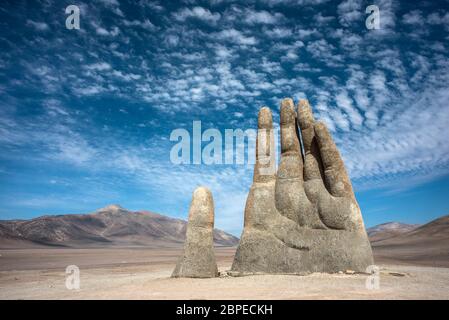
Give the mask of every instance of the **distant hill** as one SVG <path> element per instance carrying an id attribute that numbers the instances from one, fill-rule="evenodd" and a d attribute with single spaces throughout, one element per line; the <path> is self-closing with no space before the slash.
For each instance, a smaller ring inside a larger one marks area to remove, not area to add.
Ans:
<path id="1" fill-rule="evenodd" d="M 169 217 L 148 211 L 129 211 L 117 205 L 111 205 L 89 214 L 74 214 L 42 216 L 31 220 L 8 220 L 0 221 L 0 248 L 21 248 L 47 246 L 88 247 L 125 246 L 170 247 L 183 246 L 186 230 L 186 221 Z M 223 231 L 214 229 L 214 243 L 219 246 L 234 246 L 238 244 L 238 238 Z"/>
<path id="2" fill-rule="evenodd" d="M 387 223 L 383 223 L 367 229 L 367 231 L 369 238 L 372 243 L 374 242 L 383 240 L 394 237 L 399 235 L 413 230 L 420 226 L 419 224 L 408 224 L 397 222 L 389 222 Z"/>
<path id="3" fill-rule="evenodd" d="M 449 214 L 406 232 L 403 232 L 391 237 L 387 237 L 376 241 L 372 241 L 372 245 L 375 256 L 375 261 L 382 263 L 395 263 L 421 265 L 440 267 L 449 267 Z"/>
<path id="4" fill-rule="evenodd" d="M 43 216 L 29 220 L 8 220 L 0 221 L 0 249 L 15 248 L 35 248 L 52 246 L 81 248 L 96 247 L 129 247 L 134 246 L 158 248 L 171 247 L 181 247 L 185 241 L 186 221 L 169 217 L 148 211 L 129 211 L 117 205 L 111 205 L 88 214 L 75 214 Z M 440 267 L 449 267 L 449 214 L 423 225 L 413 225 L 396 222 L 386 223 L 367 229 L 368 234 L 372 245 L 376 263 L 422 265 Z M 239 239 L 223 231 L 214 229 L 214 241 L 216 246 L 237 246 Z"/>

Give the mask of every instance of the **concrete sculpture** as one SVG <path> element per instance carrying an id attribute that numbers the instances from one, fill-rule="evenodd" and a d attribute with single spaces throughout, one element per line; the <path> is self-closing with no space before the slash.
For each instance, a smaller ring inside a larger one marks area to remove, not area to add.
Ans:
<path id="1" fill-rule="evenodd" d="M 364 272 L 368 266 L 373 264 L 371 247 L 365 230 L 361 212 L 355 197 L 350 180 L 339 152 L 325 124 L 316 122 L 308 101 L 300 100 L 295 111 L 293 99 L 284 99 L 281 104 L 280 122 L 281 138 L 281 157 L 279 167 L 275 173 L 275 153 L 272 117 L 271 110 L 264 106 L 260 111 L 258 118 L 258 135 L 256 147 L 256 161 L 252 186 L 249 192 L 245 209 L 244 228 L 231 270 L 231 275 L 241 275 L 258 273 L 281 274 L 301 274 L 313 272 L 327 272 L 332 273 L 349 269 L 359 272 Z"/>
<path id="2" fill-rule="evenodd" d="M 193 193 L 189 214 L 184 250 L 173 272 L 172 277 L 210 278 L 218 276 L 218 271 L 214 251 L 213 235 L 214 223 L 214 204 L 212 194 L 207 188 L 199 187 Z"/>

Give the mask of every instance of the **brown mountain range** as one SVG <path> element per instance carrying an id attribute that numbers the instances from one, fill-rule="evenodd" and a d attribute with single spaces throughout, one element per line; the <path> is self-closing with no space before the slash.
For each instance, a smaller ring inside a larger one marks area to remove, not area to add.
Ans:
<path id="1" fill-rule="evenodd" d="M 376 263 L 394 263 L 420 265 L 439 267 L 449 267 L 449 214 L 425 224 L 404 232 L 400 232 L 393 236 L 389 236 L 381 238 L 377 235 L 372 235 L 371 240 L 372 245 Z"/>
<path id="2" fill-rule="evenodd" d="M 43 216 L 29 220 L 10 220 L 0 221 L 0 248 L 20 248 L 46 246 L 87 247 L 122 246 L 172 247 L 182 246 L 184 242 L 186 229 L 186 221 L 173 218 L 147 211 L 129 211 L 117 205 L 111 205 L 89 214 L 76 214 Z M 233 246 L 238 244 L 238 238 L 223 231 L 214 229 L 214 241 L 216 246 Z"/>
<path id="3" fill-rule="evenodd" d="M 147 247 L 158 248 L 179 247 L 183 245 L 185 239 L 186 221 L 146 211 L 129 211 L 117 205 L 111 205 L 89 214 L 76 214 L 43 216 L 29 220 L 10 220 L 0 221 L 0 249 L 19 248 L 33 248 L 54 246 L 63 247 L 85 248 L 96 247 Z M 424 265 L 440 267 L 444 266 L 449 267 L 449 214 L 423 225 L 414 225 L 392 222 L 383 224 L 367 229 L 368 234 L 372 245 L 376 263 Z M 214 241 L 216 246 L 234 246 L 238 244 L 239 239 L 223 231 L 214 229 Z"/>
<path id="4" fill-rule="evenodd" d="M 387 223 L 383 223 L 367 229 L 367 233 L 371 242 L 372 243 L 390 238 L 392 238 L 401 234 L 406 233 L 415 229 L 419 227 L 419 224 L 408 224 L 397 222 L 389 222 Z"/>

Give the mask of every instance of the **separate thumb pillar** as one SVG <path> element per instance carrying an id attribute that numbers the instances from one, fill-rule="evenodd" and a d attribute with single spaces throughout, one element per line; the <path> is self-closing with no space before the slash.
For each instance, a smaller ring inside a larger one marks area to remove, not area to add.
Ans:
<path id="1" fill-rule="evenodd" d="M 214 223 L 214 206 L 212 194 L 206 187 L 199 187 L 194 191 L 189 213 L 184 251 L 177 264 L 173 272 L 172 277 L 210 278 L 219 276 L 214 251 L 213 235 Z"/>

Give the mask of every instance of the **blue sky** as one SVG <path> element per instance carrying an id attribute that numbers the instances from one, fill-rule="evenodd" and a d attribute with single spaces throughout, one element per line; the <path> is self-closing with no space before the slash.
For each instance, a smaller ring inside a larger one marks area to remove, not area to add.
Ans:
<path id="1" fill-rule="evenodd" d="M 127 1 L 107 0 L 83 2 L 44 0 L 40 1 L 2 1 L 0 7 L 0 219 L 30 218 L 45 214 L 89 212 L 114 202 L 133 210 L 146 209 L 176 217 L 186 218 L 193 189 L 200 184 L 212 188 L 216 205 L 216 226 L 237 235 L 241 232 L 245 199 L 252 180 L 252 167 L 248 165 L 175 165 L 170 162 L 170 133 L 178 127 L 192 131 L 192 121 L 201 120 L 203 129 L 255 129 L 258 109 L 265 104 L 272 108 L 276 123 L 279 119 L 279 102 L 283 97 L 308 98 L 317 118 L 327 123 L 344 158 L 367 226 L 389 221 L 423 223 L 449 212 L 449 143 L 449 1 L 408 1 L 386 0 L 371 1 L 281 0 L 241 1 Z M 65 9 L 70 3 L 80 6 L 80 30 L 65 29 Z M 365 8 L 373 3 L 380 8 L 380 30 L 367 30 Z"/>

